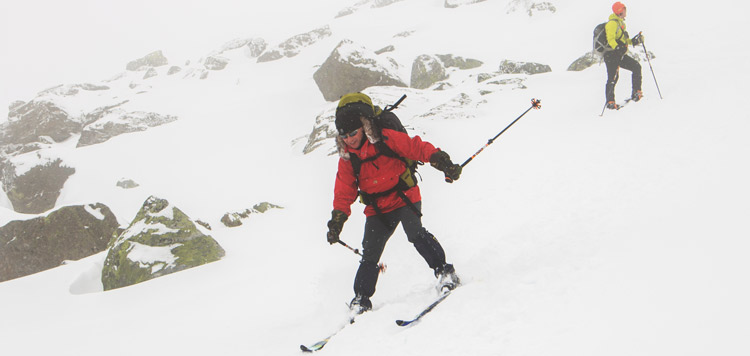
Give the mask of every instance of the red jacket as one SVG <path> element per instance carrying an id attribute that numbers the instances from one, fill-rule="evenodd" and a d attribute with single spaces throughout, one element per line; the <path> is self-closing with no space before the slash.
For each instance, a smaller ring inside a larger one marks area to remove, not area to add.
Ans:
<path id="1" fill-rule="evenodd" d="M 357 187 L 356 179 L 351 162 L 343 157 L 339 160 L 334 193 L 333 208 L 349 215 L 351 214 L 351 205 L 356 199 L 358 195 L 358 188 L 367 193 L 372 194 L 386 191 L 394 187 L 399 182 L 399 177 L 406 168 L 404 162 L 399 159 L 381 155 L 372 161 L 362 163 L 359 179 L 359 187 Z M 422 141 L 419 136 L 411 137 L 404 133 L 388 129 L 382 129 L 382 140 L 399 156 L 413 160 L 428 162 L 430 157 L 439 150 L 428 142 Z M 392 211 L 407 204 L 394 192 L 376 199 L 377 206 L 384 213 Z M 374 144 L 370 143 L 365 136 L 365 141 L 360 149 L 345 148 L 348 152 L 356 154 L 362 161 L 377 154 Z M 415 203 L 421 201 L 420 191 L 417 185 L 405 191 L 405 194 L 411 202 Z M 366 216 L 376 215 L 374 208 L 368 204 L 364 211 Z"/>

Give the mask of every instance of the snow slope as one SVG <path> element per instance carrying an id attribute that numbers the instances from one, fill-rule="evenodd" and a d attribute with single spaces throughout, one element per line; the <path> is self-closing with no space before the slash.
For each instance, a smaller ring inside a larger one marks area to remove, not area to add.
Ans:
<path id="1" fill-rule="evenodd" d="M 591 29 L 608 16 L 610 4 L 590 0 L 557 4 L 557 14 L 506 14 L 507 1 L 488 1 L 455 9 L 442 8 L 443 1 L 406 0 L 384 8 L 366 9 L 336 20 L 331 12 L 307 13 L 332 27 L 333 36 L 302 51 L 298 56 L 266 63 L 236 61 L 204 81 L 174 81 L 162 75 L 137 105 L 181 118 L 177 122 L 139 133 L 118 136 L 103 144 L 74 149 L 75 141 L 44 154 L 61 157 L 76 168 L 57 205 L 104 202 L 126 226 L 149 194 L 168 199 L 192 218 L 211 222 L 211 234 L 228 252 L 223 260 L 126 288 L 101 293 L 99 278 L 103 253 L 44 272 L 0 284 L 0 351 L 7 355 L 163 355 L 297 355 L 299 343 L 310 344 L 329 334 L 344 317 L 358 260 L 349 250 L 325 242 L 337 158 L 320 149 L 304 156 L 295 140 L 310 133 L 315 116 L 336 104 L 324 102 L 311 75 L 343 37 L 375 50 L 393 42 L 405 79 L 416 55 L 449 53 L 486 62 L 482 68 L 450 78 L 457 86 L 444 92 L 410 90 L 398 113 L 418 135 L 446 150 L 458 162 L 470 156 L 529 107 L 531 97 L 542 98 L 543 109 L 531 111 L 467 166 L 460 180 L 449 186 L 432 167 L 421 168 L 425 226 L 441 241 L 465 284 L 418 325 L 401 329 L 393 321 L 414 315 L 433 298 L 434 277 L 399 230 L 391 239 L 383 257 L 389 271 L 381 277 L 373 301 L 375 310 L 336 336 L 322 352 L 331 355 L 748 355 L 750 285 L 747 281 L 750 189 L 748 118 L 737 101 L 748 94 L 739 64 L 749 59 L 748 50 L 733 45 L 727 34 L 741 31 L 741 22 L 730 21 L 748 6 L 722 1 L 683 7 L 677 2 L 629 1 L 628 29 L 644 31 L 664 100 L 659 98 L 648 63 L 643 63 L 645 99 L 599 118 L 606 74 L 603 65 L 569 73 L 566 66 L 590 48 Z M 479 85 L 459 77 L 493 70 L 505 58 L 551 64 L 553 72 L 525 78 L 526 90 L 500 90 L 474 99 L 478 105 L 463 118 L 417 117 L 462 92 L 475 93 Z M 230 230 L 217 222 L 223 213 L 247 208 L 262 200 L 282 206 Z M 358 247 L 363 227 L 362 206 L 356 203 L 341 239 Z M 378 103 L 387 104 L 405 91 L 396 87 L 367 89 Z M 624 71 L 616 90 L 621 101 L 630 92 L 629 75 Z M 122 177 L 134 179 L 141 187 L 126 191 L 113 186 Z M 1 209 L 2 223 L 25 216 Z M 392 34 L 415 30 L 411 37 L 394 39 Z M 272 34 L 280 40 L 301 31 Z"/>

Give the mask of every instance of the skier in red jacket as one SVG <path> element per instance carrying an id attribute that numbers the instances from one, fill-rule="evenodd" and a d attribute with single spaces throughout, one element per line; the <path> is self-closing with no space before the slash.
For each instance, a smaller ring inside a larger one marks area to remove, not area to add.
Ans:
<path id="1" fill-rule="evenodd" d="M 409 184 L 402 177 L 409 169 L 405 159 L 416 161 L 430 162 L 432 166 L 444 172 L 447 178 L 458 180 L 462 167 L 451 162 L 449 155 L 417 136 L 409 137 L 406 133 L 385 128 L 379 129 L 373 125 L 373 118 L 383 112 L 379 108 L 374 107 L 370 98 L 362 93 L 352 93 L 342 96 L 336 112 L 337 142 L 340 156 L 335 184 L 332 217 L 328 224 L 327 241 L 332 244 L 339 242 L 339 235 L 351 212 L 350 205 L 360 196 L 367 205 L 364 212 L 366 216 L 362 258 L 354 282 L 355 296 L 349 306 L 356 314 L 372 309 L 370 298 L 374 293 L 379 273 L 378 264 L 386 243 L 400 222 L 408 238 L 439 279 L 438 288 L 452 290 L 460 283 L 453 266 L 447 263 L 444 250 L 435 237 L 421 225 L 421 195 L 414 176 Z M 355 165 L 359 166 L 359 174 L 355 173 Z"/>

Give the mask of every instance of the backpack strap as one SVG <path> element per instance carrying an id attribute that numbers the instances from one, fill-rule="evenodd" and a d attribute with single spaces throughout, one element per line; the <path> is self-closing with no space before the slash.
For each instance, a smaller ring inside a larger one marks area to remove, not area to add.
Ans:
<path id="1" fill-rule="evenodd" d="M 359 190 L 358 192 L 364 205 L 371 205 L 378 216 L 382 216 L 382 212 L 377 204 L 377 199 L 381 197 L 389 195 L 395 192 L 417 216 L 422 217 L 421 213 L 414 203 L 405 195 L 404 191 L 411 189 L 403 180 L 399 179 L 399 182 L 392 188 L 386 191 L 372 194 Z M 359 178 L 362 164 L 373 161 L 380 156 L 384 155 L 388 157 L 400 159 L 405 164 L 405 169 L 409 169 L 408 165 L 405 159 L 397 154 L 386 144 L 382 140 L 375 143 L 376 154 L 363 160 L 359 158 L 356 154 L 350 152 L 350 160 L 354 173 L 357 186 L 359 189 Z"/>

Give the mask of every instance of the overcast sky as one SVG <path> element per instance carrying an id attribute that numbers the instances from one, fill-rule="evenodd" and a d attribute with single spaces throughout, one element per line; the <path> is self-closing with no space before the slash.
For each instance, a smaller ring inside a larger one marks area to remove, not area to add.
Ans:
<path id="1" fill-rule="evenodd" d="M 6 119 L 8 105 L 15 100 L 29 101 L 41 90 L 57 85 L 97 81 L 110 78 L 124 69 L 127 62 L 156 50 L 161 50 L 172 63 L 199 57 L 217 48 L 225 42 L 236 38 L 257 36 L 263 37 L 272 44 L 281 39 L 272 36 L 287 36 L 309 31 L 331 19 L 344 7 L 354 4 L 354 0 L 163 0 L 0 0 L 0 10 L 2 33 L 0 40 L 0 87 L 0 123 Z M 306 9 L 313 8 L 330 8 L 330 18 L 308 18 Z"/>

